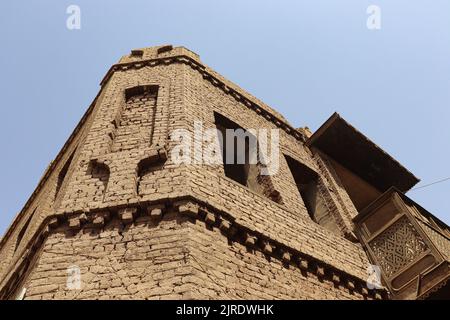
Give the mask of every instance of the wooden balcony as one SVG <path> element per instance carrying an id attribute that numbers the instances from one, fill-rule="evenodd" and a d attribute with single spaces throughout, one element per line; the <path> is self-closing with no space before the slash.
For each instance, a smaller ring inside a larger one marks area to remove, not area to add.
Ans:
<path id="1" fill-rule="evenodd" d="M 384 284 L 389 290 L 393 299 L 450 299 L 450 231 L 449 227 L 395 188 L 391 188 L 359 213 L 354 219 L 355 225 L 355 232 L 363 245 L 369 257 L 371 263 L 380 267 L 382 280 Z"/>

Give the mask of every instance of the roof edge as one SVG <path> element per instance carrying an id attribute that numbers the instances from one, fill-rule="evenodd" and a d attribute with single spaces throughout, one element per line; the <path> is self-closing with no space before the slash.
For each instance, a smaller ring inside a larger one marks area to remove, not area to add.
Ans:
<path id="1" fill-rule="evenodd" d="M 309 147 L 314 146 L 318 141 L 327 131 L 330 128 L 335 124 L 340 121 L 362 140 L 360 141 L 374 149 L 387 161 L 392 163 L 401 171 L 403 176 L 408 179 L 412 181 L 407 189 L 401 191 L 403 192 L 407 192 L 418 183 L 420 179 L 416 177 L 413 173 L 404 166 L 397 160 L 371 140 L 343 118 L 339 113 L 335 112 L 306 140 L 305 144 Z"/>

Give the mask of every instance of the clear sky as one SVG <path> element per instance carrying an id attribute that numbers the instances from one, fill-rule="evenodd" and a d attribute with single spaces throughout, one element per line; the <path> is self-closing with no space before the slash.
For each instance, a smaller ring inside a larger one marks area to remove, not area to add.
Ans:
<path id="1" fill-rule="evenodd" d="M 450 177 L 450 105 L 450 0 L 399 0 L 393 1 L 371 0 L 247 1 L 239 0 L 215 1 L 179 1 L 7 0 L 0 3 L 0 75 L 1 105 L 0 146 L 0 235 L 4 231 L 31 194 L 48 164 L 56 155 L 99 90 L 99 82 L 110 66 L 133 48 L 165 44 L 183 45 L 198 53 L 202 61 L 282 113 L 296 127 L 308 125 L 314 131 L 336 110 L 346 119 L 422 179 L 419 185 Z M 408 195 L 446 222 L 450 224 L 450 180 L 430 187 L 412 191 Z M 66 29 L 66 8 L 73 3 L 81 8 L 81 30 Z M 381 8 L 381 30 L 369 30 L 366 25 L 368 6 L 374 4 Z"/>

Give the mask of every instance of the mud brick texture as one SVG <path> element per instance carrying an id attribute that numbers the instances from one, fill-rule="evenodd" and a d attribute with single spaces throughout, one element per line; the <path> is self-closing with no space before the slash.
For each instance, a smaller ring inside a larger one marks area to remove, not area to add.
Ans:
<path id="1" fill-rule="evenodd" d="M 357 211 L 325 155 L 310 150 L 304 143 L 309 130 L 293 128 L 283 116 L 259 100 L 224 78 L 202 63 L 197 54 L 183 47 L 162 46 L 136 50 L 120 59 L 107 73 L 101 84 L 101 90 L 68 140 L 42 177 L 37 187 L 0 242 L 0 299 L 53 299 L 375 299 L 384 295 L 365 289 L 367 256 L 353 234 L 352 218 L 357 215 Z M 258 193 L 226 176 L 223 165 L 175 164 L 170 154 L 177 142 L 170 140 L 170 133 L 179 128 L 194 133 L 195 121 L 201 121 L 204 128 L 215 128 L 215 112 L 244 128 L 280 129 L 280 167 L 278 173 L 264 180 L 277 195 L 276 199 Z M 334 228 L 325 227 L 311 218 L 300 194 L 285 157 L 289 157 L 316 173 L 318 187 Z M 68 270 L 74 266 L 80 269 L 81 289 L 68 288 Z"/>

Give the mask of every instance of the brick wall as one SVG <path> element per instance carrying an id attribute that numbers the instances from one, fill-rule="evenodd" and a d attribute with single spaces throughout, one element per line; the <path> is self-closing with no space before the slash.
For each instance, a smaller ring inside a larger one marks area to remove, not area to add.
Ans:
<path id="1" fill-rule="evenodd" d="M 45 243 L 39 259 L 23 285 L 27 288 L 26 299 L 123 299 L 136 298 L 140 299 L 149 298 L 157 299 L 162 298 L 186 298 L 189 291 L 190 276 L 193 272 L 188 262 L 188 248 L 185 241 L 188 231 L 185 221 L 176 219 L 174 215 L 168 214 L 166 219 L 157 225 L 148 219 L 137 221 L 135 225 L 124 228 L 118 220 L 112 221 L 104 230 L 92 229 L 85 229 L 67 238 L 66 233 L 71 231 L 63 228 L 51 235 Z M 69 290 L 67 286 L 67 270 L 72 266 L 80 267 L 81 274 L 81 290 Z"/>
<path id="2" fill-rule="evenodd" d="M 142 49 L 142 55 L 125 56 L 108 73 L 102 83 L 102 90 L 55 161 L 37 189 L 0 244 L 0 289 L 11 298 L 22 287 L 27 288 L 26 298 L 302 298 L 357 299 L 370 297 L 360 288 L 355 291 L 346 281 L 364 283 L 368 261 L 364 252 L 353 236 L 351 220 L 356 211 L 338 178 L 322 155 L 313 153 L 303 144 L 301 132 L 294 129 L 274 110 L 200 63 L 197 55 L 184 48 L 165 48 L 158 54 L 158 48 Z M 204 128 L 214 128 L 214 111 L 219 113 L 244 128 L 280 129 L 280 166 L 278 174 L 267 177 L 270 188 L 277 191 L 281 200 L 277 203 L 226 177 L 222 165 L 176 165 L 169 155 L 176 143 L 169 140 L 170 133 L 177 128 L 194 132 L 194 121 L 202 121 Z M 329 230 L 311 220 L 283 154 L 288 155 L 317 173 L 322 193 L 338 228 Z M 248 246 L 245 240 L 224 234 L 219 228 L 205 225 L 205 217 L 193 219 L 181 216 L 172 208 L 177 200 L 187 197 L 213 211 L 212 217 L 223 214 L 245 234 L 251 234 L 257 240 L 256 249 Z M 73 264 L 79 265 L 86 287 L 78 293 L 66 289 L 67 267 Z M 168 210 L 162 222 L 154 224 L 143 212 L 150 203 L 158 203 Z M 306 255 L 315 265 L 302 270 L 290 256 Z M 268 257 L 261 248 L 268 240 L 279 251 Z M 14 244 L 33 211 L 35 212 L 18 248 Z M 114 216 L 105 227 L 101 212 Z M 24 266 L 23 256 L 34 262 Z M 331 270 L 322 274 L 320 264 Z"/>
<path id="3" fill-rule="evenodd" d="M 21 286 L 26 288 L 25 299 L 209 299 L 363 299 L 362 295 L 350 292 L 347 288 L 335 284 L 328 279 L 321 279 L 310 272 L 303 272 L 296 265 L 283 264 L 280 260 L 269 258 L 260 251 L 250 250 L 238 242 L 231 242 L 216 228 L 210 228 L 203 222 L 181 217 L 170 211 L 159 224 L 148 218 L 138 219 L 135 224 L 124 227 L 120 221 L 114 219 L 103 229 L 94 229 L 86 228 L 74 234 L 68 229 L 64 227 L 56 229 L 48 238 L 41 250 L 40 257 Z M 81 274 L 81 290 L 70 290 L 67 284 L 68 270 L 75 266 L 79 267 Z"/>

